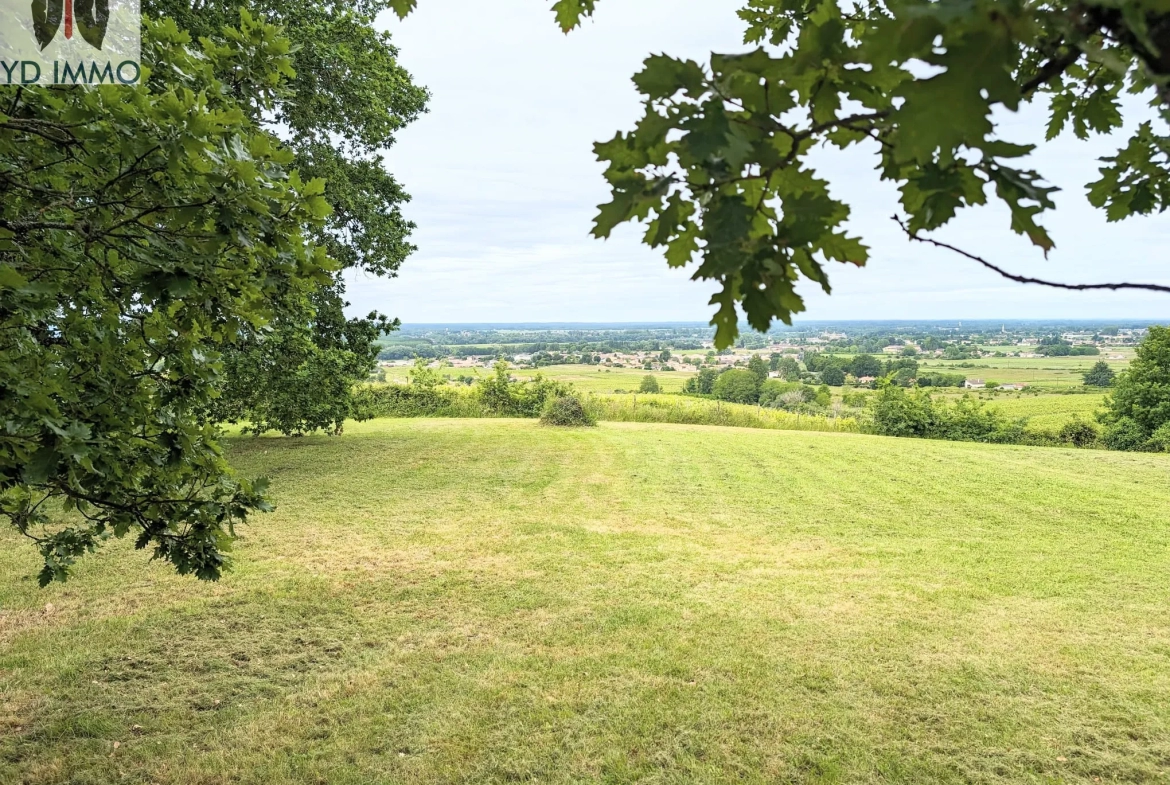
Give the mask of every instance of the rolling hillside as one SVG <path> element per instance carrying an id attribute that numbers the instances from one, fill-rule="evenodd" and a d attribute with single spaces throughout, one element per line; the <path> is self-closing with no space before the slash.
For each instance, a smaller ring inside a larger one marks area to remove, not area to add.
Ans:
<path id="1" fill-rule="evenodd" d="M 121 543 L 86 561 L 67 585 L 36 589 L 34 552 L 7 530 L 0 535 L 0 783 L 104 783 L 905 782 L 1162 782 L 1170 773 L 1170 456 L 890 439 L 856 435 L 614 423 L 570 432 L 512 420 L 382 420 L 352 427 L 340 438 L 232 440 L 231 456 L 242 472 L 271 474 L 279 510 L 250 523 L 235 551 L 237 570 L 214 586 L 180 578 Z"/>

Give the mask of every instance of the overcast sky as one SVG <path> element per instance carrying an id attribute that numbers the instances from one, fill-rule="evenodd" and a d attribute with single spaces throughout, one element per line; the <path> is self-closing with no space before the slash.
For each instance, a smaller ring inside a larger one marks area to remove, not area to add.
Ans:
<path id="1" fill-rule="evenodd" d="M 659 254 L 639 244 L 640 230 L 622 226 L 608 242 L 591 239 L 589 232 L 596 205 L 609 199 L 591 145 L 633 125 L 642 109 L 630 79 L 648 54 L 661 52 L 705 61 L 710 52 L 742 52 L 742 23 L 734 16 L 739 3 L 722 0 L 602 0 L 595 19 L 566 37 L 556 28 L 546 0 L 419 0 L 420 9 L 404 21 L 385 17 L 406 68 L 433 93 L 429 113 L 401 133 L 387 164 L 413 197 L 405 212 L 418 226 L 413 239 L 419 248 L 395 279 L 352 278 L 349 295 L 355 313 L 374 308 L 408 322 L 707 321 L 713 283 L 689 281 L 689 273 L 669 269 Z M 1071 293 L 1015 284 L 947 252 L 908 243 L 889 219 L 896 207 L 896 190 L 876 178 L 873 150 L 819 155 L 818 168 L 852 209 L 851 228 L 871 245 L 870 265 L 860 270 L 836 264 L 831 269 L 832 297 L 806 286 L 807 319 L 1170 318 L 1170 296 L 1133 293 Z M 1170 214 L 1110 224 L 1083 200 L 1083 184 L 1095 178 L 1095 158 L 1116 149 L 1116 138 L 1079 142 L 1067 134 L 1033 156 L 1033 164 L 1064 191 L 1056 195 L 1059 209 L 1045 221 L 1058 246 L 1048 259 L 1009 231 L 1006 211 L 995 206 L 972 210 L 936 235 L 1021 273 L 1075 282 L 1122 279 L 1169 283 Z M 1043 117 L 1034 110 L 1005 118 L 1002 134 L 1013 141 L 1041 141 Z"/>

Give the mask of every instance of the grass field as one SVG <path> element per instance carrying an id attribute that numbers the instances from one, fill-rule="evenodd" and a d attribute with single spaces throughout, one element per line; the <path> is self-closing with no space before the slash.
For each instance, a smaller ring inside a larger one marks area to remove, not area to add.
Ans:
<path id="1" fill-rule="evenodd" d="M 1097 362 L 1103 359 L 1117 372 L 1124 370 L 1132 359 L 1133 351 L 1127 350 L 1107 351 L 1099 356 L 1020 358 L 1010 357 L 998 358 L 990 357 L 965 361 L 926 360 L 920 361 L 920 367 L 924 370 L 963 374 L 969 378 L 976 378 L 1003 383 L 1023 383 L 1048 387 L 1078 386 L 1083 384 L 1083 375 Z M 1127 359 L 1109 359 L 1109 354 L 1124 354 Z M 963 368 L 965 363 L 976 367 Z"/>
<path id="2" fill-rule="evenodd" d="M 348 428 L 343 438 L 233 440 L 229 454 L 243 472 L 271 474 L 279 508 L 246 527 L 235 572 L 213 586 L 178 577 L 120 544 L 87 561 L 68 585 L 36 589 L 34 555 L 7 530 L 0 534 L 0 783 L 295 783 L 844 782 L 961 783 L 1166 782 L 1170 771 L 1170 483 L 1170 456 L 887 439 L 859 435 L 623 424 L 570 432 L 511 420 L 382 420 Z"/>
<path id="3" fill-rule="evenodd" d="M 1010 417 L 1028 417 L 1030 426 L 1048 429 L 1058 428 L 1075 417 L 1092 422 L 1096 411 L 1103 408 L 1105 394 L 1096 394 L 1089 393 L 1084 394 L 996 397 L 987 404 L 998 408 Z"/>
<path id="4" fill-rule="evenodd" d="M 515 373 L 519 378 L 529 378 L 538 372 L 548 378 L 570 383 L 580 390 L 595 393 L 611 393 L 619 390 L 636 391 L 645 375 L 653 375 L 657 380 L 662 392 L 680 392 L 690 377 L 696 375 L 694 371 L 651 372 L 635 368 L 619 368 L 609 369 L 579 365 L 547 366 L 538 370 L 520 370 Z"/>
<path id="5" fill-rule="evenodd" d="M 953 401 L 966 395 L 980 401 L 990 408 L 995 408 L 1012 418 L 1027 417 L 1030 427 L 1049 430 L 1057 429 L 1074 418 L 1093 422 L 1095 412 L 1103 408 L 1106 393 L 1043 393 L 1038 395 L 1030 393 L 986 393 L 949 390 L 943 393 L 934 393 L 937 397 Z"/>

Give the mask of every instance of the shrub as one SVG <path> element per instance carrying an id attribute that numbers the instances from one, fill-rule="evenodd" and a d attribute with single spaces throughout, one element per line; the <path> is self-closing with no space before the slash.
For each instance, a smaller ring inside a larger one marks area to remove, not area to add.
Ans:
<path id="1" fill-rule="evenodd" d="M 1107 424 L 1102 435 L 1102 440 L 1110 449 L 1117 450 L 1135 451 L 1144 449 L 1149 440 L 1142 428 L 1136 421 L 1128 417 L 1122 417 Z"/>
<path id="2" fill-rule="evenodd" d="M 996 410 L 987 408 L 980 402 L 965 396 L 953 405 L 934 401 L 924 392 L 909 393 L 891 384 L 884 387 L 873 401 L 871 426 L 872 432 L 882 435 L 996 443 L 1029 443 L 1030 436 L 1022 419 L 1009 419 Z"/>
<path id="3" fill-rule="evenodd" d="M 1074 417 L 1071 421 L 1062 426 L 1057 435 L 1060 442 L 1069 445 L 1082 448 L 1092 446 L 1097 443 L 1100 437 L 1099 429 L 1091 423 L 1082 420 L 1078 417 Z"/>
<path id="4" fill-rule="evenodd" d="M 1102 440 L 1109 449 L 1118 450 L 1141 450 L 1149 439 L 1139 424 L 1130 417 L 1122 417 L 1110 422 L 1106 422 L 1101 435 Z"/>
<path id="5" fill-rule="evenodd" d="M 901 388 L 889 384 L 882 389 L 872 402 L 872 429 L 875 434 L 891 436 L 928 438 L 932 435 L 935 425 L 935 416 L 933 404 L 929 396 L 922 393 L 911 395 Z"/>
<path id="6" fill-rule="evenodd" d="M 477 398 L 464 388 L 441 387 L 421 388 L 415 386 L 391 383 L 362 385 L 356 388 L 353 393 L 354 419 L 361 420 L 390 417 L 482 417 L 488 414 Z"/>
<path id="7" fill-rule="evenodd" d="M 412 386 L 421 389 L 430 390 L 445 385 L 446 380 L 437 369 L 430 368 L 428 360 L 419 356 L 415 361 L 412 369 L 409 373 L 410 382 Z"/>
<path id="8" fill-rule="evenodd" d="M 585 407 L 577 397 L 570 395 L 566 395 L 550 399 L 544 409 L 540 419 L 541 423 L 545 425 L 565 427 L 585 427 L 597 425 L 597 417 Z"/>
<path id="9" fill-rule="evenodd" d="M 868 406 L 871 395 L 865 392 L 855 392 L 849 393 L 845 393 L 842 398 L 842 402 L 847 406 L 857 408 L 864 408 Z"/>
<path id="10" fill-rule="evenodd" d="M 1153 434 L 1147 444 L 1148 448 L 1156 452 L 1170 452 L 1170 422 L 1158 428 Z"/>
<path id="11" fill-rule="evenodd" d="M 538 374 L 531 380 L 521 382 L 511 380 L 508 363 L 500 361 L 495 366 L 495 373 L 479 382 L 477 392 L 480 402 L 490 414 L 505 417 L 540 417 L 548 401 L 554 398 L 570 395 L 572 391 L 571 387 L 563 383 L 548 380 Z"/>
<path id="12" fill-rule="evenodd" d="M 784 382 L 774 379 L 766 382 L 761 386 L 758 401 L 762 405 L 780 408 L 793 408 L 787 405 L 780 406 L 779 402 L 786 394 L 795 392 L 799 395 L 785 399 L 790 403 L 797 404 L 812 402 L 816 397 L 816 388 L 797 382 Z"/>
<path id="13" fill-rule="evenodd" d="M 660 386 L 656 379 L 653 375 L 645 375 L 641 381 L 639 388 L 639 392 L 646 393 L 656 393 L 660 392 Z"/>

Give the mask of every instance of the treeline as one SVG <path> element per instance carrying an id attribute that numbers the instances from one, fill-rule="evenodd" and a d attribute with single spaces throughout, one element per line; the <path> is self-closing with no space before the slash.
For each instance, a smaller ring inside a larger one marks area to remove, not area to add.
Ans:
<path id="1" fill-rule="evenodd" d="M 1049 336 L 1042 339 L 1034 352 L 1043 356 L 1096 356 L 1100 354 L 1100 350 L 1096 346 L 1088 345 L 1074 345 L 1060 336 Z"/>
<path id="2" fill-rule="evenodd" d="M 888 377 L 896 384 L 905 388 L 917 382 L 921 386 L 962 386 L 966 377 L 959 375 L 936 373 L 919 375 L 919 362 L 912 357 L 879 358 L 868 354 L 858 354 L 849 359 L 828 353 L 808 353 L 805 357 L 805 365 L 809 372 L 820 374 L 821 381 L 832 386 L 842 386 L 851 375 L 854 379 Z"/>
<path id="3" fill-rule="evenodd" d="M 511 379 L 508 363 L 497 363 L 493 374 L 478 381 L 471 389 L 449 386 L 437 370 L 428 368 L 420 361 L 412 371 L 410 384 L 369 384 L 360 386 L 355 392 L 354 419 L 361 420 L 390 417 L 539 417 L 554 399 L 571 396 L 574 390 L 569 385 L 540 377 L 523 381 Z"/>
<path id="4" fill-rule="evenodd" d="M 729 367 L 721 369 L 703 367 L 696 376 L 688 379 L 684 388 L 685 394 L 712 398 L 729 403 L 752 404 L 797 413 L 824 414 L 832 403 L 832 395 L 828 386 L 823 384 L 816 386 L 800 381 L 800 373 L 792 359 L 773 357 L 770 365 L 757 355 L 751 357 L 746 368 Z M 769 378 L 769 369 L 784 367 L 783 375 L 794 379 Z"/>

